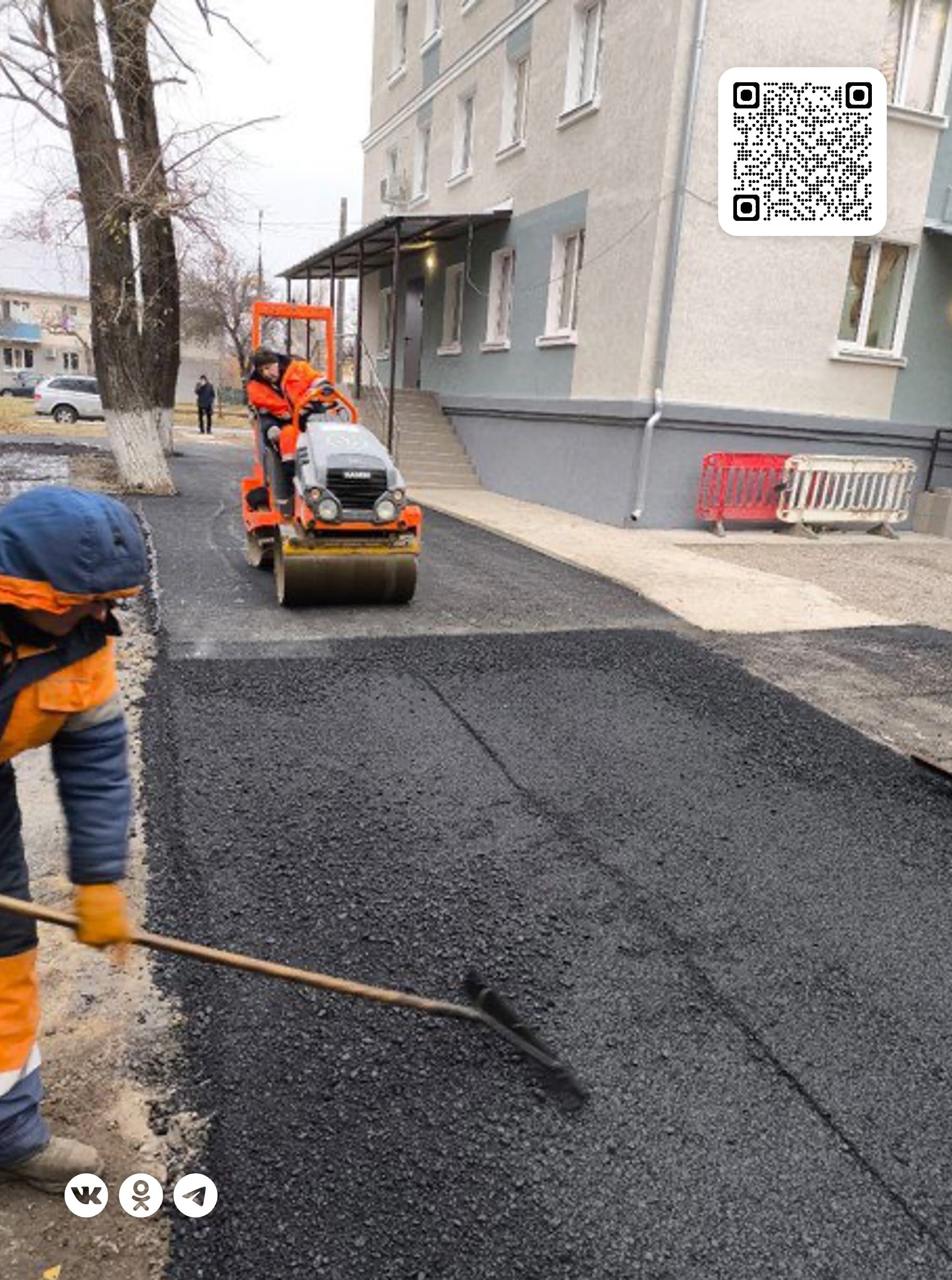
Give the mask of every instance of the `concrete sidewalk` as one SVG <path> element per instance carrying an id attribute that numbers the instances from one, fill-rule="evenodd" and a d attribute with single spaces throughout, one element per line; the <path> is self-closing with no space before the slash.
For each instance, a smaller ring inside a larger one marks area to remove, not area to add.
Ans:
<path id="1" fill-rule="evenodd" d="M 915 624 L 952 629 L 952 544 L 943 539 L 906 532 L 895 542 L 861 533 L 830 534 L 815 543 L 779 536 L 774 532 L 733 533 L 721 542 L 705 531 L 653 531 L 616 528 L 565 512 L 483 490 L 415 488 L 413 496 L 424 505 L 620 583 L 706 631 L 731 634 L 824 631 Z"/>

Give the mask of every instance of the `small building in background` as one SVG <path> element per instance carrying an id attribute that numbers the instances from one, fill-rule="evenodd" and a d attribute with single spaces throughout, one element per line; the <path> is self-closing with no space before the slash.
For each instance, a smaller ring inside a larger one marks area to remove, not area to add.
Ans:
<path id="1" fill-rule="evenodd" d="M 88 290 L 88 263 L 84 249 L 6 238 L 0 240 L 0 383 L 22 371 L 46 377 L 72 373 L 95 376 L 91 337 L 91 309 Z M 194 401 L 194 386 L 202 372 L 218 387 L 229 370 L 223 333 L 219 341 L 204 343 L 182 340 L 176 402 L 187 403 Z"/>
<path id="2" fill-rule="evenodd" d="M 85 255 L 73 249 L 60 249 L 28 241 L 4 239 L 0 253 L 0 376 L 5 378 L 22 371 L 46 377 L 71 373 L 94 374 L 91 344 L 91 317 Z"/>

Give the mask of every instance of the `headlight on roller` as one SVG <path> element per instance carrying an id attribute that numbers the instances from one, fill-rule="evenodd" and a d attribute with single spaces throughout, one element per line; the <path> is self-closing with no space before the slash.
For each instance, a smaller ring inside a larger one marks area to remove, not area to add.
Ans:
<path id="1" fill-rule="evenodd" d="M 391 495 L 393 500 L 398 506 L 403 503 L 406 495 L 403 489 L 398 488 L 391 491 Z"/>
<path id="2" fill-rule="evenodd" d="M 397 513 L 397 507 L 393 499 L 387 496 L 382 496 L 375 505 L 375 513 L 377 520 L 383 523 L 388 523 L 396 519 Z"/>
<path id="3" fill-rule="evenodd" d="M 320 500 L 317 506 L 317 514 L 319 519 L 326 522 L 333 522 L 339 519 L 341 510 L 339 504 L 335 498 L 331 496 L 326 496 Z"/>

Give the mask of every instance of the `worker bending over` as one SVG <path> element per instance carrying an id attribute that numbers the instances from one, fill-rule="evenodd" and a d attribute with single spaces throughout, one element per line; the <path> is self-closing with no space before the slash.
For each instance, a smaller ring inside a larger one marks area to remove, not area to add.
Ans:
<path id="1" fill-rule="evenodd" d="M 292 422 L 294 408 L 308 402 L 309 392 L 315 397 L 312 407 L 319 410 L 323 407 L 316 397 L 333 393 L 334 387 L 305 360 L 293 358 L 266 348 L 260 348 L 253 353 L 251 372 L 246 384 L 246 392 L 249 403 L 257 414 L 260 433 L 262 464 L 273 501 L 282 515 L 291 515 L 293 511 L 293 465 L 286 467 L 281 458 L 280 447 L 281 429 Z"/>
<path id="2" fill-rule="evenodd" d="M 112 638 L 120 632 L 111 610 L 118 598 L 137 594 L 148 572 L 145 548 L 136 520 L 124 505 L 104 496 L 63 488 L 39 488 L 23 494 L 0 509 L 0 893 L 28 900 L 30 895 L 12 759 L 24 750 L 48 744 L 68 830 L 69 874 L 74 885 L 78 940 L 96 947 L 129 941 L 130 929 L 120 882 L 125 871 L 131 802 L 124 717 L 119 697 Z M 77 1140 L 51 1136 L 40 1113 L 41 1089 L 37 1035 L 39 1016 L 36 968 L 37 933 L 34 921 L 0 911 L 0 1181 L 21 1180 L 47 1192 L 60 1192 L 76 1173 L 100 1172 L 101 1162 L 97 1150 Z"/>

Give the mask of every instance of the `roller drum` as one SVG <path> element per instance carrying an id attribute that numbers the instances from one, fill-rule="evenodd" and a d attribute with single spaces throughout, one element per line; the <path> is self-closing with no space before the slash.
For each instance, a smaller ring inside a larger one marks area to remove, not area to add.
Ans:
<path id="1" fill-rule="evenodd" d="M 309 552 L 287 554 L 282 544 L 276 541 L 274 560 L 275 585 L 279 603 L 286 607 L 335 604 L 348 605 L 387 603 L 407 604 L 414 596 L 417 569 L 416 556 L 408 554 L 383 555 L 339 554 L 331 555 Z"/>

